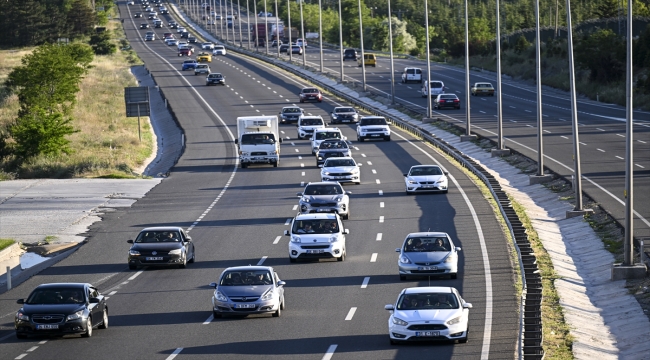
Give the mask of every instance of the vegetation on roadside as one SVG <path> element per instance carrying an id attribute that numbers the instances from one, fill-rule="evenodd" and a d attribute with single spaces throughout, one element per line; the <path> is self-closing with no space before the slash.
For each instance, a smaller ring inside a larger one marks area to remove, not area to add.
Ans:
<path id="1" fill-rule="evenodd" d="M 0 251 L 5 249 L 6 248 L 7 248 L 15 243 L 15 240 L 11 239 L 0 239 Z"/>

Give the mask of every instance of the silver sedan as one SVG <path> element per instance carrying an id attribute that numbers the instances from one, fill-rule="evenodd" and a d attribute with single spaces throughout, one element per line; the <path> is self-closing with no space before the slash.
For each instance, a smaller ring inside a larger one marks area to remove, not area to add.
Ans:
<path id="1" fill-rule="evenodd" d="M 404 241 L 402 247 L 395 250 L 399 253 L 398 265 L 400 280 L 406 280 L 407 276 L 434 276 L 449 275 L 453 279 L 457 279 L 458 267 L 458 254 L 461 250 L 461 247 L 456 247 L 451 238 L 447 233 L 441 232 L 422 232 L 409 234 Z"/>

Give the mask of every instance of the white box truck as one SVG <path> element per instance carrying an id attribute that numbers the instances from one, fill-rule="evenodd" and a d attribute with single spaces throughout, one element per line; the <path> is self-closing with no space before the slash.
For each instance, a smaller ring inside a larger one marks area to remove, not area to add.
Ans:
<path id="1" fill-rule="evenodd" d="M 281 138 L 279 132 L 277 116 L 251 116 L 247 117 L 237 117 L 237 124 L 238 138 L 234 141 L 238 145 L 240 164 L 243 169 L 254 163 L 260 163 L 271 164 L 275 167 L 279 165 L 280 148 Z"/>

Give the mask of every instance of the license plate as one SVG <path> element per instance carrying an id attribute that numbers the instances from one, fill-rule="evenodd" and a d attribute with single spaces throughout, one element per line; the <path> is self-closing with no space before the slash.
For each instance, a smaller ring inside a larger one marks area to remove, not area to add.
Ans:
<path id="1" fill-rule="evenodd" d="M 37 329 L 41 330 L 58 329 L 59 327 L 59 325 L 37 325 Z"/>
<path id="2" fill-rule="evenodd" d="M 437 267 L 435 266 L 430 266 L 426 267 L 418 267 L 418 270 L 425 271 L 433 270 L 437 270 Z"/>
<path id="3" fill-rule="evenodd" d="M 321 212 L 328 212 L 331 210 L 327 209 L 319 209 L 316 211 Z"/>
<path id="4" fill-rule="evenodd" d="M 323 250 L 306 250 L 306 253 L 311 254 L 317 254 L 322 253 L 325 251 Z"/>
<path id="5" fill-rule="evenodd" d="M 254 157 L 253 160 L 264 160 L 264 157 Z"/>
<path id="6" fill-rule="evenodd" d="M 350 122 L 350 120 L 342 120 L 342 122 Z"/>
<path id="7" fill-rule="evenodd" d="M 378 137 L 381 135 L 379 134 L 371 134 L 372 137 Z"/>
<path id="8" fill-rule="evenodd" d="M 432 188 L 435 186 L 429 185 L 423 185 L 420 187 L 425 188 Z"/>
<path id="9" fill-rule="evenodd" d="M 435 337 L 439 336 L 440 332 L 438 331 L 425 331 L 423 332 L 416 332 L 416 337 Z"/>
<path id="10" fill-rule="evenodd" d="M 235 306 L 236 308 L 240 308 L 249 309 L 254 308 L 257 306 L 254 304 L 236 304 Z"/>
<path id="11" fill-rule="evenodd" d="M 163 257 L 146 257 L 146 261 L 158 261 L 163 260 Z"/>
<path id="12" fill-rule="evenodd" d="M 343 176 L 337 176 L 333 178 L 337 179 L 344 179 L 347 177 Z"/>

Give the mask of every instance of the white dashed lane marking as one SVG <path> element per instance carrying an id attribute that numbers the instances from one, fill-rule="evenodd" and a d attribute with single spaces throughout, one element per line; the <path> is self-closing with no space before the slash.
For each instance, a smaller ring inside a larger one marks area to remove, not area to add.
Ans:
<path id="1" fill-rule="evenodd" d="M 277 236 L 273 243 L 274 244 L 280 243 L 279 242 L 281 238 L 281 236 Z"/>
<path id="2" fill-rule="evenodd" d="M 380 216 L 379 218 L 379 222 L 382 223 L 384 222 L 384 216 Z"/>
<path id="3" fill-rule="evenodd" d="M 624 158 L 619 156 L 614 156 L 617 158 L 621 160 L 624 160 Z"/>
<path id="4" fill-rule="evenodd" d="M 372 173 L 375 174 L 377 173 L 375 169 L 372 169 Z"/>
<path id="5" fill-rule="evenodd" d="M 292 209 L 294 211 L 296 211 L 298 207 L 298 205 L 294 205 Z"/>
<path id="6" fill-rule="evenodd" d="M 332 344 L 334 345 L 330 345 L 322 359 L 323 360 L 330 360 L 335 352 L 338 345 L 336 344 Z"/>
<path id="7" fill-rule="evenodd" d="M 170 356 L 165 359 L 167 360 L 172 360 L 184 349 L 182 348 L 177 348 Z"/>
<path id="8" fill-rule="evenodd" d="M 601 152 L 605 152 L 606 151 L 599 148 L 596 149 Z"/>
<path id="9" fill-rule="evenodd" d="M 376 262 L 378 254 L 379 253 L 373 253 L 371 256 L 370 262 Z"/>
<path id="10" fill-rule="evenodd" d="M 352 307 L 348 313 L 345 319 L 347 321 L 352 320 L 353 317 L 357 309 L 357 307 Z"/>
<path id="11" fill-rule="evenodd" d="M 380 184 L 380 180 L 378 179 L 376 179 L 376 184 Z"/>
<path id="12" fill-rule="evenodd" d="M 362 289 L 367 288 L 368 282 L 369 284 L 370 277 L 364 277 L 364 279 L 361 286 Z"/>
<path id="13" fill-rule="evenodd" d="M 372 165 L 372 162 L 371 161 L 367 161 L 368 166 L 369 165 Z"/>
<path id="14" fill-rule="evenodd" d="M 383 195 L 383 190 L 379 190 L 378 193 L 379 195 Z"/>
<path id="15" fill-rule="evenodd" d="M 634 165 L 640 168 L 644 168 L 645 167 L 639 164 L 636 164 Z"/>
<path id="16" fill-rule="evenodd" d="M 376 241 L 381 241 L 383 236 L 383 234 L 382 233 L 378 233 L 376 237 Z"/>
<path id="17" fill-rule="evenodd" d="M 384 202 L 380 202 L 380 208 L 384 208 Z"/>
<path id="18" fill-rule="evenodd" d="M 284 224 L 285 225 L 289 225 L 290 224 L 292 219 L 290 218 L 286 220 Z"/>
<path id="19" fill-rule="evenodd" d="M 268 257 L 269 256 L 263 256 L 257 264 L 257 266 L 259 266 L 263 264 Z"/>

